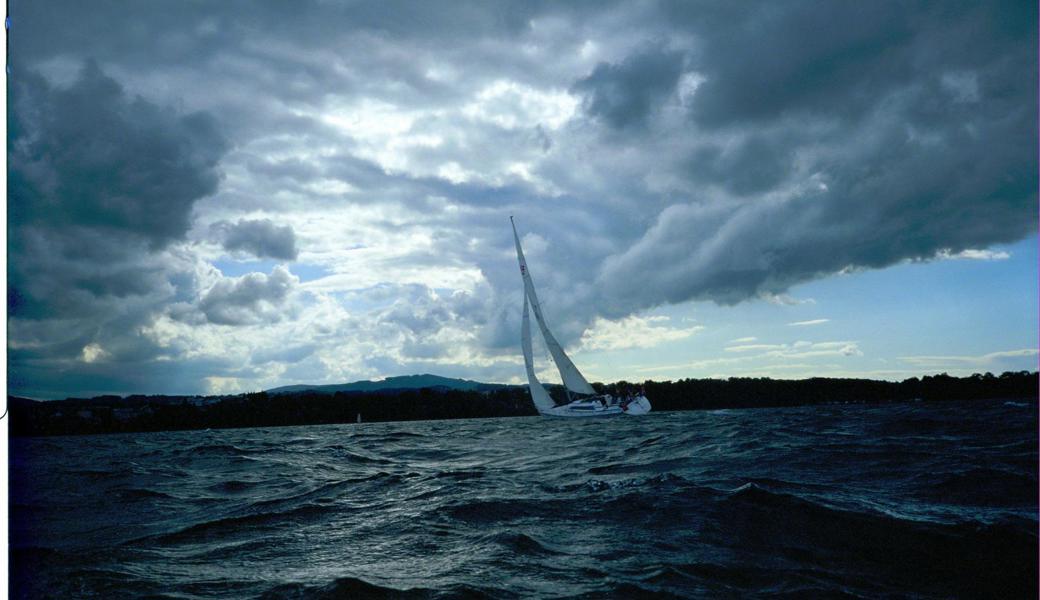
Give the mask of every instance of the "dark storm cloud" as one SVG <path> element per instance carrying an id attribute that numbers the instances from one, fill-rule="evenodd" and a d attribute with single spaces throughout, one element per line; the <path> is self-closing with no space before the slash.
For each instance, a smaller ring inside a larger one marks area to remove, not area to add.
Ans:
<path id="1" fill-rule="evenodd" d="M 724 186 L 735 194 L 748 195 L 770 190 L 789 176 L 799 134 L 794 131 L 786 130 L 778 134 L 752 133 L 742 140 L 734 140 L 725 145 L 706 144 L 693 151 L 689 160 L 689 171 L 695 178 Z"/>
<path id="2" fill-rule="evenodd" d="M 94 63 L 87 63 L 72 86 L 56 88 L 31 72 L 12 79 L 9 143 L 9 190 L 10 242 L 9 308 L 13 316 L 31 318 L 105 317 L 106 313 L 121 311 L 120 298 L 168 294 L 164 265 L 152 253 L 172 241 L 183 238 L 189 227 L 193 202 L 217 189 L 216 162 L 227 147 L 210 116 L 199 113 L 182 115 L 127 95 L 117 82 L 103 74 Z"/>
<path id="3" fill-rule="evenodd" d="M 188 70 L 205 78 L 227 77 L 222 89 L 192 90 L 191 97 L 246 94 L 258 105 L 277 99 L 320 108 L 329 95 L 393 96 L 396 101 L 423 103 L 447 99 L 461 100 L 460 89 L 425 77 L 430 63 L 469 63 L 472 77 L 492 79 L 524 72 L 509 41 L 528 30 L 533 16 L 573 11 L 539 2 L 428 2 L 332 3 L 308 0 L 286 4 L 275 2 L 230 2 L 196 5 L 169 0 L 152 2 L 147 10 L 137 10 L 117 1 L 85 4 L 68 0 L 46 2 L 13 2 L 11 45 L 15 68 L 59 56 L 92 56 L 102 62 L 122 65 L 135 72 Z M 248 110 L 223 115 L 241 137 L 249 137 L 264 119 Z M 61 32 L 57 35 L 32 35 L 38 31 Z M 236 89 L 244 75 L 250 79 L 242 88 Z M 260 106 L 263 117 L 275 115 Z"/>
<path id="4" fill-rule="evenodd" d="M 296 260 L 298 253 L 295 232 L 290 225 L 279 226 L 269 219 L 250 220 L 242 219 L 235 223 L 219 222 L 213 226 L 221 237 L 224 248 L 233 252 L 240 251 L 247 252 L 259 258 L 270 258 L 286 260 Z"/>
<path id="5" fill-rule="evenodd" d="M 8 303 L 13 344 L 28 346 L 10 353 L 8 370 L 14 383 L 32 378 L 30 373 L 52 369 L 118 370 L 130 362 L 156 358 L 162 351 L 139 334 L 163 309 L 163 304 L 192 283 L 182 275 L 184 267 L 163 251 L 189 231 L 194 202 L 216 190 L 219 178 L 216 165 L 228 146 L 210 114 L 180 113 L 127 94 L 119 83 L 102 72 L 94 62 L 86 62 L 70 85 L 55 86 L 27 69 L 10 79 L 9 148 L 9 254 Z M 82 360 L 83 347 L 95 343 L 103 359 L 88 367 Z"/>
<path id="6" fill-rule="evenodd" d="M 275 2 L 230 1 L 201 6 L 172 0 L 157 0 L 145 11 L 130 11 L 124 1 L 114 0 L 93 2 L 89 7 L 73 0 L 54 0 L 46 4 L 24 1 L 12 2 L 13 37 L 27 53 L 38 56 L 98 47 L 103 58 L 147 66 L 159 62 L 181 63 L 187 60 L 213 55 L 252 38 L 259 27 L 265 31 L 264 40 L 277 42 L 289 41 L 298 46 L 319 45 L 343 33 L 364 32 L 379 36 L 425 40 L 454 39 L 463 32 L 476 36 L 508 35 L 527 28 L 530 17 L 543 11 L 544 2 L 499 2 L 465 1 L 416 3 L 408 1 L 332 3 L 308 0 L 286 4 Z M 45 25 L 62 35 L 47 40 L 29 34 Z M 133 20 L 133 26 L 114 28 L 121 17 Z M 111 29 L 110 39 L 98 40 L 93 34 Z M 147 47 L 149 53 L 133 52 Z"/>
<path id="7" fill-rule="evenodd" d="M 201 377 L 233 374 L 234 366 L 229 360 L 218 357 L 192 358 L 179 357 L 176 361 L 165 360 L 156 361 L 152 355 L 144 355 L 139 358 L 123 358 L 116 364 L 110 360 L 87 364 L 67 362 L 61 364 L 64 368 L 56 368 L 54 358 L 50 356 L 38 358 L 20 350 L 13 350 L 9 360 L 19 368 L 10 370 L 9 386 L 12 392 L 34 398 L 92 397 L 97 395 L 134 393 L 151 394 L 196 394 L 203 391 L 199 383 Z"/>
<path id="8" fill-rule="evenodd" d="M 802 2 L 773 7 L 767 10 L 741 10 L 728 25 L 701 19 L 692 5 L 683 17 L 703 35 L 704 44 L 697 65 L 707 79 L 699 93 L 694 111 L 699 123 L 715 126 L 735 122 L 767 121 L 789 112 L 803 113 L 821 111 L 830 114 L 848 114 L 868 110 L 874 106 L 879 90 L 912 77 L 914 29 L 927 26 L 925 13 L 907 3 L 833 3 L 825 4 Z"/>
<path id="9" fill-rule="evenodd" d="M 575 83 L 571 90 L 584 95 L 584 111 L 591 116 L 602 119 L 612 127 L 623 128 L 645 124 L 654 109 L 662 104 L 667 97 L 674 94 L 683 68 L 684 57 L 681 53 L 657 48 L 648 48 L 628 57 L 619 64 L 600 63 L 591 74 Z"/>
<path id="10" fill-rule="evenodd" d="M 771 7 L 742 4 L 723 10 L 705 10 L 705 6 L 692 3 L 669 3 L 669 16 L 695 30 L 702 42 L 693 66 L 706 77 L 693 110 L 699 123 L 715 126 L 768 121 L 784 115 L 824 115 L 850 119 L 876 109 L 888 91 L 940 74 L 936 72 L 950 68 L 1002 70 L 1011 62 L 1019 79 L 1027 78 L 1032 57 L 1023 53 L 1023 47 L 1035 39 L 1036 6 L 1029 3 L 969 2 L 922 3 L 906 2 L 840 3 L 793 2 Z"/>
<path id="11" fill-rule="evenodd" d="M 10 140 L 10 217 L 20 225 L 69 226 L 115 231 L 119 234 L 145 239 L 156 248 L 183 237 L 190 226 L 191 205 L 199 198 L 215 192 L 218 182 L 217 163 L 228 147 L 211 116 L 204 113 L 179 114 L 126 94 L 118 83 L 101 72 L 96 63 L 86 62 L 77 81 L 67 88 L 56 88 L 30 72 L 12 80 L 12 106 Z"/>
<path id="12" fill-rule="evenodd" d="M 675 161 L 676 172 L 703 190 L 664 209 L 640 241 L 605 261 L 598 281 L 615 292 L 606 312 L 617 315 L 666 302 L 702 299 L 731 303 L 782 291 L 795 284 L 850 268 L 880 268 L 907 259 L 927 259 L 946 249 L 956 251 L 1016 240 L 1035 231 L 1037 174 L 1036 117 L 1035 6 L 990 5 L 869 4 L 787 4 L 729 15 L 729 25 L 707 19 L 701 24 L 694 9 L 682 15 L 704 36 L 690 66 L 705 78 L 689 104 L 690 133 L 706 128 L 723 141 L 692 145 L 688 159 Z M 770 195 L 747 202 L 733 196 Z"/>
<path id="13" fill-rule="evenodd" d="M 164 293 L 166 266 L 158 260 L 149 257 L 149 248 L 143 241 L 111 237 L 89 229 L 70 227 L 61 229 L 32 227 L 23 227 L 12 232 L 8 306 L 12 316 L 35 319 L 56 317 L 69 318 L 92 317 L 106 313 L 113 304 L 132 297 L 144 297 L 154 293 Z"/>

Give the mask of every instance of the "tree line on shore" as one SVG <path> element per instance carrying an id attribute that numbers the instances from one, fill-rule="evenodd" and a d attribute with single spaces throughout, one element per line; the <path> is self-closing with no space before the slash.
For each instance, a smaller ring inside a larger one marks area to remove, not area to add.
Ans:
<path id="1" fill-rule="evenodd" d="M 483 391 L 450 389 L 442 387 L 371 392 L 339 392 L 331 394 L 308 391 L 279 394 L 262 392 L 220 397 L 182 396 L 101 396 L 96 398 L 37 401 L 9 396 L 10 436 L 33 436 L 300 425 L 415 420 L 531 416 L 536 415 L 526 385 Z M 881 403 L 913 401 L 950 401 L 1037 398 L 1039 381 L 1037 372 L 1022 371 L 955 377 L 943 374 L 894 382 L 863 379 L 814 378 L 801 380 L 777 380 L 766 378 L 690 379 L 660 382 L 593 384 L 598 391 L 621 396 L 641 387 L 657 412 L 731 408 L 788 407 L 807 405 Z"/>

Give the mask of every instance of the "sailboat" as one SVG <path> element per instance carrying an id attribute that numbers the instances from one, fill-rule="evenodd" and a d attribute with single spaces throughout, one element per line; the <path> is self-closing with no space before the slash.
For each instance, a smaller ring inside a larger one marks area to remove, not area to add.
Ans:
<path id="1" fill-rule="evenodd" d="M 601 417 L 627 415 L 641 415 L 650 412 L 651 406 L 645 395 L 639 394 L 624 398 L 616 398 L 609 394 L 598 394 L 568 357 L 547 326 L 522 249 L 512 215 L 511 220 L 519 265 L 524 287 L 524 300 L 521 330 L 521 343 L 532 401 L 540 414 L 544 416 L 567 417 Z M 568 403 L 558 406 L 537 378 L 534 368 L 530 316 L 532 311 L 553 362 L 559 371 L 567 398 Z"/>

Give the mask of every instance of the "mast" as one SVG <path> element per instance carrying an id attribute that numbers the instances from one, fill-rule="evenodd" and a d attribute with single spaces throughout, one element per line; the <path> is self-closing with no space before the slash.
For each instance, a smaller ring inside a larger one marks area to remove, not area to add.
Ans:
<path id="1" fill-rule="evenodd" d="M 530 306 L 549 351 L 556 366 L 560 373 L 569 402 L 571 392 L 582 394 L 595 394 L 595 391 L 566 354 L 561 346 L 549 330 L 542 313 L 531 276 L 527 266 L 513 218 L 510 216 L 518 259 L 525 290 L 525 306 L 530 299 Z"/>

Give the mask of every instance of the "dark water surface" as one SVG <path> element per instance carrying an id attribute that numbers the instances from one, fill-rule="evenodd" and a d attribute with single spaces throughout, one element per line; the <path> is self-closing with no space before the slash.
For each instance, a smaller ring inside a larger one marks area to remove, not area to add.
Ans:
<path id="1" fill-rule="evenodd" d="M 674 413 L 591 421 L 530 418 L 345 425 L 20 439 L 11 441 L 12 597 L 97 598 L 604 597 L 1037 597 L 1037 411 L 1034 403 L 994 402 L 817 407 Z"/>

